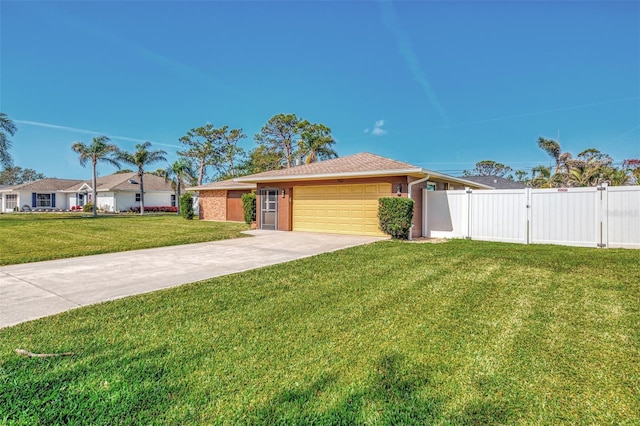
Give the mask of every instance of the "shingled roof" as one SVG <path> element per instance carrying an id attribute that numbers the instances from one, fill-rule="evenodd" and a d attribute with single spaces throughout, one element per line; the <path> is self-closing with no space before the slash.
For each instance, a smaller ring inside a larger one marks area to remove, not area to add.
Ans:
<path id="1" fill-rule="evenodd" d="M 80 180 L 49 178 L 46 178 L 35 181 L 14 186 L 7 188 L 2 188 L 5 190 L 9 189 L 15 191 L 33 191 L 56 192 L 77 192 L 85 185 L 91 188 L 92 180 Z M 136 171 L 129 173 L 117 173 L 97 178 L 97 190 L 100 192 L 113 191 L 140 192 L 139 179 Z M 144 186 L 145 192 L 150 191 L 173 191 L 171 183 L 163 178 L 152 174 L 144 173 Z"/>
<path id="2" fill-rule="evenodd" d="M 310 179 L 341 176 L 356 177 L 402 175 L 414 175 L 418 177 L 426 174 L 422 168 L 406 163 L 369 153 L 360 153 L 344 157 L 277 170 L 270 171 L 237 178 L 237 182 L 257 182 L 281 180 Z"/>
<path id="3" fill-rule="evenodd" d="M 97 191 L 121 191 L 140 192 L 139 178 L 137 172 L 132 172 L 130 173 L 118 173 L 98 178 L 97 183 Z M 144 175 L 144 188 L 145 192 L 150 191 L 173 191 L 170 181 L 167 181 L 162 177 L 146 173 Z M 86 183 L 91 185 L 91 180 Z"/>
<path id="4" fill-rule="evenodd" d="M 441 179 L 473 187 L 490 189 L 490 187 L 481 183 L 477 183 L 422 168 L 417 166 L 365 152 L 348 156 L 284 169 L 265 172 L 236 178 L 236 182 L 251 183 L 286 181 L 292 181 L 357 178 L 387 176 L 410 176 L 416 178 L 423 178 L 429 176 L 435 179 Z"/>
<path id="5" fill-rule="evenodd" d="M 80 180 L 64 179 L 50 178 L 45 178 L 35 181 L 16 185 L 6 189 L 10 189 L 14 191 L 48 191 L 50 192 L 63 191 L 70 187 L 77 185 L 81 185 L 84 181 Z"/>
<path id="6" fill-rule="evenodd" d="M 515 181 L 501 177 L 495 176 L 466 176 L 462 178 L 472 182 L 486 185 L 491 187 L 495 189 L 523 189 L 527 186 L 520 182 Z"/>

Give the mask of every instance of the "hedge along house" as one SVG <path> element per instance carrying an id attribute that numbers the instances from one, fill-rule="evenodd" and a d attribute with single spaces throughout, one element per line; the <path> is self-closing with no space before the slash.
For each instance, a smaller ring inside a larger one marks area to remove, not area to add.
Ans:
<path id="1" fill-rule="evenodd" d="M 91 181 L 47 178 L 32 182 L 0 189 L 0 194 L 2 198 L 2 212 L 9 212 L 17 209 L 21 211 L 46 210 L 69 210 L 77 206 L 83 206 L 91 201 L 92 193 Z M 117 173 L 105 176 L 99 177 L 97 181 L 97 206 L 100 210 L 112 212 L 123 211 L 139 207 L 140 203 L 140 191 L 137 172 Z M 145 206 L 176 206 L 175 194 L 170 182 L 158 176 L 144 173 Z"/>
<path id="2" fill-rule="evenodd" d="M 244 221 L 244 215 L 241 196 L 244 194 L 253 192 L 256 188 L 256 184 L 252 183 L 243 183 L 231 179 L 208 184 L 186 188 L 187 191 L 198 191 L 198 210 L 199 218 L 205 220 L 228 221 L 235 221 L 239 222 Z"/>
<path id="3" fill-rule="evenodd" d="M 468 181 L 369 153 L 361 153 L 350 156 L 237 178 L 236 182 L 257 184 L 257 226 L 261 229 L 371 235 L 384 235 L 380 229 L 377 215 L 379 197 L 408 197 L 415 200 L 412 237 L 422 237 L 423 211 L 423 190 L 439 190 L 472 188 L 477 189 L 492 189 L 488 186 Z"/>

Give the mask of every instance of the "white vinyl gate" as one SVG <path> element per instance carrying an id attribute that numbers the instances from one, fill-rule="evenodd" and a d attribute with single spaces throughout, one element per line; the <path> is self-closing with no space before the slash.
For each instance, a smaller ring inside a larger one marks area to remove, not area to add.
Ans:
<path id="1" fill-rule="evenodd" d="M 480 190 L 424 191 L 423 222 L 424 236 L 438 238 L 466 238 L 490 241 L 598 247 L 640 248 L 640 186 L 613 187 L 602 186 L 586 188 L 527 189 L 509 190 Z"/>

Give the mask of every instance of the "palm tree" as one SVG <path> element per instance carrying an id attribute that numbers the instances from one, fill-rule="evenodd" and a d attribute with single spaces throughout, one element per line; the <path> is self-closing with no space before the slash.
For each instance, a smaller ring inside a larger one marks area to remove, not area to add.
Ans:
<path id="1" fill-rule="evenodd" d="M 11 156 L 9 153 L 9 149 L 11 148 L 11 143 L 8 138 L 7 134 L 13 136 L 17 130 L 16 126 L 10 118 L 4 113 L 0 113 L 0 164 L 4 167 L 8 167 L 12 165 L 12 161 Z"/>
<path id="2" fill-rule="evenodd" d="M 184 158 L 180 158 L 164 170 L 164 176 L 165 180 L 172 180 L 172 184 L 177 194 L 177 214 L 180 215 L 180 206 L 181 188 L 182 184 L 193 184 L 195 179 L 195 172 L 191 163 Z"/>
<path id="3" fill-rule="evenodd" d="M 140 215 L 144 214 L 144 167 L 151 164 L 161 161 L 166 161 L 166 151 L 162 150 L 150 151 L 151 143 L 147 141 L 141 144 L 135 144 L 136 151 L 131 153 L 126 151 L 120 151 L 118 155 L 118 159 L 123 162 L 138 167 L 138 175 L 140 187 Z"/>
<path id="4" fill-rule="evenodd" d="M 110 139 L 106 136 L 94 137 L 91 144 L 87 145 L 81 142 L 74 142 L 71 149 L 79 155 L 80 164 L 85 167 L 87 162 L 91 161 L 92 169 L 92 213 L 95 218 L 97 215 L 97 162 L 104 162 L 120 168 L 117 156 L 119 151 L 117 146 L 111 143 Z"/>

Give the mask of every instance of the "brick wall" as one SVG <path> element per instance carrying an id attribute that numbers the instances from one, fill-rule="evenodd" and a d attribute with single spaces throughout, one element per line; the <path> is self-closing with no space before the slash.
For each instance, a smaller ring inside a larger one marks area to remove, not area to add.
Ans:
<path id="1" fill-rule="evenodd" d="M 199 215 L 200 219 L 226 221 L 226 190 L 211 190 L 209 191 L 200 191 L 199 195 L 200 213 Z"/>

